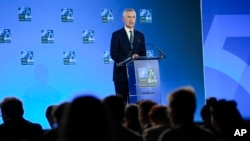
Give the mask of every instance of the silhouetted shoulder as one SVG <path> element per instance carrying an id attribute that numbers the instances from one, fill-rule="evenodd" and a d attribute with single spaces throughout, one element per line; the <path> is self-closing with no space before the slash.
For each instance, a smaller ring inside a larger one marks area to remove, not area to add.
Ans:
<path id="1" fill-rule="evenodd" d="M 159 139 L 159 141 L 185 141 L 189 140 L 200 141 L 216 141 L 216 139 L 214 135 L 210 132 L 209 131 L 204 129 L 200 127 L 195 125 L 190 125 L 192 126 L 180 126 L 172 129 L 168 129 L 164 131 L 161 135 Z"/>
<path id="2" fill-rule="evenodd" d="M 141 135 L 138 133 L 129 129 L 122 127 L 122 128 L 119 133 L 120 134 L 119 139 L 119 141 L 143 141 Z"/>
<path id="3" fill-rule="evenodd" d="M 121 28 L 117 30 L 112 33 L 114 35 L 116 35 L 120 33 L 126 29 L 123 28 Z"/>
<path id="4" fill-rule="evenodd" d="M 142 32 L 136 29 L 134 29 L 134 32 L 141 35 L 144 35 Z"/>

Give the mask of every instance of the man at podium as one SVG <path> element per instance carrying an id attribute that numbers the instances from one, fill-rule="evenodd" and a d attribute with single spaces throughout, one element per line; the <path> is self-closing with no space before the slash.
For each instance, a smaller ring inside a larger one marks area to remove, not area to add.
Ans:
<path id="1" fill-rule="evenodd" d="M 126 66 L 117 66 L 117 63 L 121 62 L 130 57 L 134 59 L 140 56 L 146 56 L 146 47 L 144 34 L 134 28 L 136 20 L 136 13 L 134 9 L 130 8 L 123 10 L 123 18 L 124 26 L 116 31 L 112 33 L 112 36 L 110 46 L 110 51 L 111 57 L 114 61 L 113 75 L 113 79 L 115 88 L 115 93 L 121 95 L 124 99 L 125 103 L 129 103 L 128 96 L 129 98 L 129 92 L 128 79 L 127 75 Z"/>

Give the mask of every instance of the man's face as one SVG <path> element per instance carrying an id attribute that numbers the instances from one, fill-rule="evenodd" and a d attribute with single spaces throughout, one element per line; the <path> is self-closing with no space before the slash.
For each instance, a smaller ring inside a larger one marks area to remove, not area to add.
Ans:
<path id="1" fill-rule="evenodd" d="M 136 15 L 135 12 L 131 11 L 127 11 L 123 17 L 123 21 L 126 27 L 131 28 L 133 28 L 135 24 L 136 19 Z"/>

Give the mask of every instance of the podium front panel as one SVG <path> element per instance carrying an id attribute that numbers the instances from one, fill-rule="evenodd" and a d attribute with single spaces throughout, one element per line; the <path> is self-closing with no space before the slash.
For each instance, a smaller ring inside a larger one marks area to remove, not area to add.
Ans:
<path id="1" fill-rule="evenodd" d="M 130 98 L 130 103 L 135 103 L 140 100 L 145 99 L 150 99 L 158 103 L 161 103 L 161 96 L 160 77 L 158 61 L 159 60 L 134 60 L 134 61 L 128 64 L 127 65 L 128 80 L 129 82 L 130 95 L 129 100 Z"/>

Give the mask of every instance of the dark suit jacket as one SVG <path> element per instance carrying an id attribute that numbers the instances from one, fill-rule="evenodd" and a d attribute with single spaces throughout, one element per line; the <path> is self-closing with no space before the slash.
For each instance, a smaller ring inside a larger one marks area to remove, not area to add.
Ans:
<path id="1" fill-rule="evenodd" d="M 18 141 L 22 140 L 35 141 L 39 141 L 43 135 L 43 130 L 40 124 L 33 123 L 23 118 L 16 118 L 18 119 L 14 119 L 6 123 L 1 124 L 0 127 L 0 140 L 9 141 Z"/>
<path id="2" fill-rule="evenodd" d="M 148 128 L 143 131 L 142 136 L 144 141 L 158 141 L 159 137 L 164 130 L 165 132 L 165 130 L 170 128 L 170 125 L 166 123 L 162 123 L 164 124 L 161 124 L 154 126 Z"/>
<path id="3" fill-rule="evenodd" d="M 143 140 L 140 134 L 137 133 L 127 128 L 122 125 L 118 125 L 115 129 L 115 132 L 117 139 L 115 140 L 120 141 L 143 141 Z"/>
<path id="4" fill-rule="evenodd" d="M 189 124 L 185 125 L 181 125 L 177 127 L 173 128 L 166 129 L 160 136 L 159 139 L 159 141 L 216 141 L 216 138 L 213 133 L 208 130 L 206 130 L 194 124 Z"/>
<path id="5" fill-rule="evenodd" d="M 117 81 L 120 82 L 129 80 L 127 78 L 126 66 L 116 66 L 116 64 L 128 58 L 129 56 L 130 58 L 132 54 L 137 54 L 140 56 L 146 56 L 146 50 L 145 39 L 144 34 L 139 31 L 134 29 L 134 38 L 133 49 L 131 49 L 130 42 L 124 27 L 120 29 L 114 32 L 113 32 L 111 40 L 110 49 L 111 58 L 114 60 L 113 77 L 113 81 Z"/>

